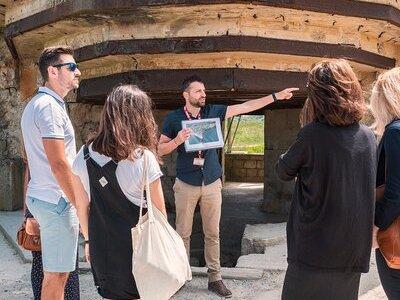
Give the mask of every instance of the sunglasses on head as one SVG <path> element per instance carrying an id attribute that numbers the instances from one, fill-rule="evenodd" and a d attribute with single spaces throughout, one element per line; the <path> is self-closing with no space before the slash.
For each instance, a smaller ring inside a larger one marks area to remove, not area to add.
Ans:
<path id="1" fill-rule="evenodd" d="M 61 68 L 63 66 L 67 66 L 68 70 L 72 72 L 74 72 L 77 68 L 78 70 L 78 68 L 77 64 L 72 62 L 67 62 L 69 63 L 64 63 L 53 65 L 53 67 Z"/>

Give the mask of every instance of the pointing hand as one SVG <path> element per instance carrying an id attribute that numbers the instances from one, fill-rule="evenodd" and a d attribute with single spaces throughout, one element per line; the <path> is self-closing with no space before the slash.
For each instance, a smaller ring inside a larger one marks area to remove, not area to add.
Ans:
<path id="1" fill-rule="evenodd" d="M 275 94 L 278 100 L 283 100 L 292 98 L 293 94 L 294 91 L 298 91 L 300 89 L 298 88 L 287 88 Z"/>

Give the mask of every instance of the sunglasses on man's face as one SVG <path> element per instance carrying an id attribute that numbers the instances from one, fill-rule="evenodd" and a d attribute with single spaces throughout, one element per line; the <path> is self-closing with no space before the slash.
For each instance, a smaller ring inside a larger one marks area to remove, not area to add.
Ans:
<path id="1" fill-rule="evenodd" d="M 68 70 L 72 72 L 74 72 L 77 68 L 78 70 L 78 66 L 77 64 L 72 62 L 67 62 L 69 63 L 64 63 L 53 65 L 53 67 L 61 68 L 63 66 L 67 66 Z"/>

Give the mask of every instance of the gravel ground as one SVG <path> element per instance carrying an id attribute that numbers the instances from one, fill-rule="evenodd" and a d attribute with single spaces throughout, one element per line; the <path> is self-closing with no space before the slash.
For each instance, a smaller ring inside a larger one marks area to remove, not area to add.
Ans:
<path id="1" fill-rule="evenodd" d="M 1 255 L 0 274 L 0 299 L 15 300 L 32 299 L 32 295 L 30 283 L 30 264 L 23 263 L 17 254 L 0 233 L 0 251 Z M 226 285 L 231 289 L 234 295 L 233 299 L 251 299 L 260 293 L 277 287 L 282 280 L 283 274 L 273 274 L 272 277 L 268 276 L 259 280 L 225 280 Z M 207 291 L 207 278 L 203 277 L 195 277 L 192 281 L 188 282 L 184 288 L 179 293 L 173 297 L 174 300 L 193 299 L 199 300 L 220 299 L 220 298 Z M 97 293 L 94 287 L 91 273 L 84 273 L 80 275 L 81 299 L 86 300 L 96 300 L 101 298 Z"/>
<path id="2" fill-rule="evenodd" d="M 30 283 L 30 264 L 23 263 L 20 258 L 0 233 L 0 251 L 1 255 L 0 274 L 0 299 L 15 300 L 32 299 L 32 295 Z M 233 291 L 233 300 L 258 299 L 266 299 L 270 300 L 279 299 L 279 290 L 283 280 L 284 273 L 269 273 L 259 280 L 225 280 L 226 285 Z M 192 281 L 188 282 L 173 298 L 173 300 L 190 300 L 188 299 L 205 300 L 219 299 L 221 298 L 207 291 L 207 278 L 203 277 L 195 277 Z M 100 300 L 101 298 L 97 293 L 93 284 L 92 274 L 89 272 L 80 275 L 81 294 L 81 300 Z M 364 300 L 386 300 L 381 286 L 372 290 L 360 298 Z M 365 281 L 362 285 L 369 285 Z"/>

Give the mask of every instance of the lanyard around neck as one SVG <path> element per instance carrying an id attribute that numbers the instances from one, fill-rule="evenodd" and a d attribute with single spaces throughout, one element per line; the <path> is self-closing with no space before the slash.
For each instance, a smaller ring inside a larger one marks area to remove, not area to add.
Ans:
<path id="1" fill-rule="evenodd" d="M 184 111 L 186 116 L 188 120 L 192 120 L 192 117 L 188 110 L 186 106 L 184 106 Z M 195 119 L 199 119 L 200 121 L 201 117 L 201 110 L 200 110 L 197 116 L 196 118 L 195 116 Z"/>
<path id="2" fill-rule="evenodd" d="M 192 120 L 192 117 L 188 110 L 186 106 L 184 106 L 184 111 L 186 116 L 188 120 Z M 196 118 L 194 118 L 200 120 L 201 118 L 201 110 L 200 110 Z M 202 158 L 202 151 L 198 151 L 198 157 L 201 158 Z"/>

